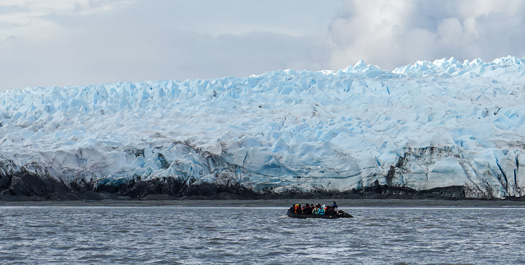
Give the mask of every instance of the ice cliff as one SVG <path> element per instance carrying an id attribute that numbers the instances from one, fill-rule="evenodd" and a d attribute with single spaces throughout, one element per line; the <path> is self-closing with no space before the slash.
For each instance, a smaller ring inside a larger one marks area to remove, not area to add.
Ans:
<path id="1" fill-rule="evenodd" d="M 281 70 L 243 78 L 229 77 L 208 80 L 156 81 L 45 88 L 41 87 L 0 92 L 0 196 L 38 196 L 48 198 L 53 194 L 84 192 L 101 192 L 137 197 L 153 194 L 167 194 L 173 197 L 221 191 L 247 192 L 253 194 L 283 194 L 291 192 L 357 192 L 372 188 L 423 191 L 458 186 L 465 198 L 498 198 L 525 196 L 525 58 L 509 57 L 487 62 L 479 60 L 460 62 L 452 58 L 433 61 L 421 61 L 388 72 L 361 61 L 352 67 L 337 71 L 309 71 Z"/>

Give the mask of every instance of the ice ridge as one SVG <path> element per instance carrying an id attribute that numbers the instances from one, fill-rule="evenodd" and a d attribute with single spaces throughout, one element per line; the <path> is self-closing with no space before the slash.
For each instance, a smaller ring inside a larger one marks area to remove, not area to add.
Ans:
<path id="1" fill-rule="evenodd" d="M 523 169 L 525 109 L 523 105 L 525 94 L 525 59 L 508 56 L 487 63 L 478 59 L 461 63 L 454 58 L 419 62 L 389 71 L 362 62 L 339 71 L 312 71 L 280 70 L 242 78 L 232 77 L 204 80 L 129 82 L 66 87 L 42 87 L 4 91 L 0 95 L 0 193 L 15 194 L 12 177 L 22 172 L 56 180 L 71 188 L 80 183 L 94 183 L 92 188 L 138 181 L 175 179 L 188 186 L 204 184 L 239 186 L 258 193 L 267 192 L 283 193 L 292 190 L 303 192 L 359 190 L 376 185 L 426 190 L 443 187 L 462 186 L 466 197 L 481 198 L 520 197 L 524 195 L 525 175 Z"/>

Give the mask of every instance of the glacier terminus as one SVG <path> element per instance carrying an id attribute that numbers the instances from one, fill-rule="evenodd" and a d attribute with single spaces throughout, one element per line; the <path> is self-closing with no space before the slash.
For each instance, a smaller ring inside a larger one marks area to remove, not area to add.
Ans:
<path id="1" fill-rule="evenodd" d="M 490 199 L 519 198 L 525 195 L 525 59 L 509 56 L 486 62 L 479 59 L 461 62 L 453 58 L 418 62 L 389 71 L 361 62 L 342 70 L 334 71 L 280 70 L 247 77 L 228 77 L 205 80 L 127 82 L 65 87 L 40 87 L 0 92 L 0 198 L 24 197 L 50 199 L 113 198 L 178 198 L 196 196 L 211 198 L 229 195 L 248 198 L 315 194 L 344 194 L 351 197 L 404 197 L 431 196 Z"/>

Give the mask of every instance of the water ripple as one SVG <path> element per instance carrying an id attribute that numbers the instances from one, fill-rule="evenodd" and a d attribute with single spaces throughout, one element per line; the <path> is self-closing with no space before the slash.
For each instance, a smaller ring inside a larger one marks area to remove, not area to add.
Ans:
<path id="1" fill-rule="evenodd" d="M 521 224 L 525 209 L 463 209 L 357 208 L 349 209 L 357 218 L 332 220 L 310 219 L 294 219 L 283 217 L 284 208 L 242 208 L 126 207 L 6 207 L 1 209 L 3 223 L 0 227 L 0 259 L 3 264 L 177 264 L 225 263 L 244 264 L 312 264 L 322 262 L 331 262 L 339 264 L 519 264 L 525 262 L 525 229 Z"/>

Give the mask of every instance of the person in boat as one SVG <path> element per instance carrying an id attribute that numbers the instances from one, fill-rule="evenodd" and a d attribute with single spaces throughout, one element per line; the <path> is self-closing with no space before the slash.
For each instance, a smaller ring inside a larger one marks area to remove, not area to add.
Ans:
<path id="1" fill-rule="evenodd" d="M 325 215 L 326 211 L 325 212 L 326 206 L 327 205 L 322 205 L 319 209 L 318 214 L 321 215 Z"/>
<path id="2" fill-rule="evenodd" d="M 318 215 L 319 209 L 318 205 L 314 205 L 316 206 L 312 209 L 312 214 L 314 215 Z"/>
<path id="3" fill-rule="evenodd" d="M 327 206 L 326 215 L 336 215 L 336 212 L 333 207 Z"/>
<path id="4" fill-rule="evenodd" d="M 296 204 L 295 209 L 295 213 L 298 214 L 302 214 L 301 204 L 300 206 L 300 204 Z"/>
<path id="5" fill-rule="evenodd" d="M 303 214 L 307 215 L 311 215 L 312 213 L 312 209 L 308 203 L 305 205 L 304 211 L 303 209 Z"/>
<path id="6" fill-rule="evenodd" d="M 333 207 L 336 212 L 337 210 L 338 206 L 335 201 L 334 201 L 332 205 L 332 207 Z"/>

